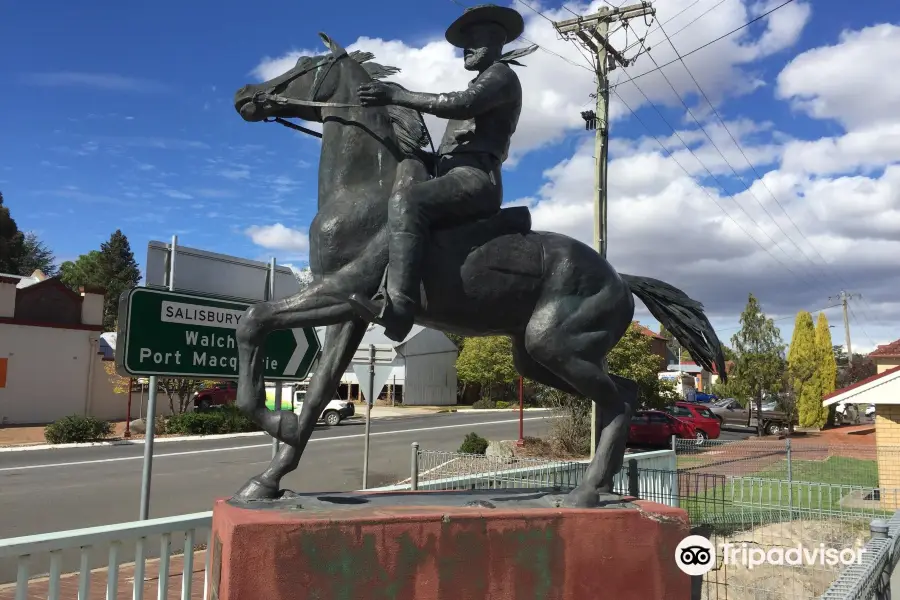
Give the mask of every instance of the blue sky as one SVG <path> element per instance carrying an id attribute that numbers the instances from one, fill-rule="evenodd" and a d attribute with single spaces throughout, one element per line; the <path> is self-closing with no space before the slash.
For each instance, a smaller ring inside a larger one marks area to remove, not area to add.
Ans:
<path id="1" fill-rule="evenodd" d="M 0 128 L 4 135 L 0 188 L 21 229 L 36 231 L 63 261 L 96 248 L 118 227 L 126 233 L 141 264 L 149 241 L 177 234 L 184 245 L 247 257 L 303 264 L 306 254 L 305 233 L 314 214 L 318 141 L 277 126 L 242 122 L 230 102 L 237 87 L 283 70 L 304 49 L 323 50 L 316 34 L 322 30 L 343 44 L 373 50 L 380 61 L 404 68 L 397 81 L 420 91 L 449 91 L 466 83 L 468 75 L 443 39 L 444 29 L 463 9 L 449 0 L 325 3 L 273 2 L 261 11 L 244 2 L 66 3 L 53 0 L 45 3 L 7 3 L 0 24 L 1 75 L 11 91 L 0 98 Z M 758 295 L 789 337 L 794 311 L 828 306 L 827 297 L 846 286 L 866 297 L 857 307 L 860 345 L 869 347 L 900 337 L 895 290 L 900 279 L 892 217 L 900 208 L 900 187 L 889 171 L 900 159 L 887 133 L 900 119 L 864 107 L 866 96 L 897 94 L 871 64 L 853 65 L 860 72 L 832 71 L 835 56 L 864 52 L 869 44 L 897 46 L 898 4 L 878 1 L 864 11 L 852 11 L 833 0 L 796 1 L 754 25 L 685 59 L 727 126 L 722 126 L 679 62 L 662 70 L 727 158 L 725 162 L 658 72 L 637 82 L 716 177 L 709 177 L 632 84 L 616 88 L 643 120 L 642 126 L 613 95 L 610 177 L 610 259 L 620 271 L 662 277 L 704 302 L 727 337 L 749 292 Z M 527 20 L 526 37 L 546 48 L 525 59 L 520 73 L 527 99 L 503 182 L 507 200 L 530 204 L 538 227 L 562 231 L 590 243 L 592 133 L 585 132 L 578 113 L 590 107 L 591 76 L 574 44 L 558 41 L 547 20 L 572 17 L 559 3 L 513 3 Z M 656 4 L 663 23 L 687 8 L 664 28 L 683 55 L 781 2 L 756 4 L 735 0 L 662 0 Z M 627 70 L 632 77 L 676 57 L 658 31 L 647 38 L 652 48 Z M 848 204 L 874 206 L 876 196 L 885 200 L 879 212 L 856 215 L 854 229 L 841 211 Z M 638 22 L 612 39 L 621 48 L 647 27 Z M 852 160 L 841 144 L 888 149 Z M 685 177 L 650 136 L 657 136 L 694 177 Z M 719 199 L 749 233 L 742 232 L 713 202 Z M 759 174 L 767 174 L 751 199 L 744 190 Z M 828 142 L 844 163 L 816 154 Z M 601 5 L 567 4 L 572 12 L 585 13 Z M 753 170 L 729 138 L 736 137 Z M 883 231 L 875 237 L 866 231 L 880 223 Z M 862 197 L 840 199 L 848 188 Z"/>

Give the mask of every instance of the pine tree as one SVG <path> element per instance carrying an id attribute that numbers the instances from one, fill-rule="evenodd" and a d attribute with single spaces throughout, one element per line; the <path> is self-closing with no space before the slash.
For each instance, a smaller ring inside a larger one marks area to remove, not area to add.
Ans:
<path id="1" fill-rule="evenodd" d="M 11 216 L 9 209 L 3 205 L 3 196 L 0 192 L 0 273 L 20 274 L 20 262 L 25 250 L 25 236 L 19 229 L 16 222 Z"/>
<path id="2" fill-rule="evenodd" d="M 104 301 L 104 327 L 108 330 L 115 330 L 117 319 L 119 297 L 124 292 L 138 285 L 141 278 L 140 270 L 132 252 L 127 237 L 118 229 L 111 235 L 110 240 L 101 244 L 99 261 L 106 293 Z"/>
<path id="3" fill-rule="evenodd" d="M 816 333 L 811 314 L 806 311 L 799 311 L 796 316 L 794 330 L 788 354 L 788 366 L 791 384 L 796 398 L 799 423 L 800 427 L 814 427 L 821 428 L 827 420 L 827 411 L 821 408 L 821 388 L 819 374 L 821 364 L 819 347 L 816 343 Z"/>
<path id="4" fill-rule="evenodd" d="M 729 374 L 729 380 L 734 379 L 743 397 L 756 404 L 756 414 L 761 414 L 761 407 L 764 396 L 777 393 L 780 389 L 784 370 L 783 352 L 784 348 L 780 331 L 775 325 L 773 320 L 765 316 L 757 299 L 751 293 L 745 308 L 740 318 L 741 330 L 731 338 L 734 352 L 735 369 Z M 761 437 L 764 433 L 762 420 L 758 419 L 758 433 Z M 748 411 L 748 426 L 749 416 L 753 411 Z"/>
<path id="5" fill-rule="evenodd" d="M 821 399 L 836 390 L 837 379 L 837 363 L 827 318 L 824 313 L 820 311 L 816 323 L 815 334 L 819 363 L 818 375 Z M 829 422 L 829 416 L 833 419 L 832 408 L 821 408 L 825 415 L 825 423 Z"/>

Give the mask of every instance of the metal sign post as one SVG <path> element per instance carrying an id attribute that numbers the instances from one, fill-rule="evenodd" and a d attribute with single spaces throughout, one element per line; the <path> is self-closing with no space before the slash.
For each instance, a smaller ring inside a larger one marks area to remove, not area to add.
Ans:
<path id="1" fill-rule="evenodd" d="M 368 479 L 368 464 L 370 441 L 370 428 L 371 410 L 375 400 L 385 385 L 393 369 L 393 361 L 397 355 L 393 346 L 369 344 L 368 356 L 363 364 L 363 354 L 364 350 L 360 348 L 353 357 L 354 364 L 353 368 L 366 402 L 366 421 L 364 437 L 364 449 L 362 483 L 362 489 L 367 489 Z"/>
<path id="2" fill-rule="evenodd" d="M 269 272 L 267 295 L 266 299 L 270 301 L 275 298 L 276 261 L 273 256 L 270 261 Z M 279 382 L 275 382 L 274 407 L 275 411 L 281 411 L 282 390 L 282 386 Z M 280 447 L 280 443 L 278 439 L 273 437 L 272 442 L 272 458 L 276 456 Z"/>
<path id="3" fill-rule="evenodd" d="M 158 385 L 158 379 L 156 375 L 152 375 L 149 379 L 147 414 L 145 421 L 145 447 L 142 474 L 140 509 L 139 519 L 146 521 L 149 517 L 150 491 L 151 487 L 153 452 Z M 175 261 L 177 242 L 177 236 L 173 236 L 168 268 L 168 286 L 170 291 L 174 291 Z"/>
<path id="4" fill-rule="evenodd" d="M 371 411 L 373 403 L 375 371 L 375 346 L 370 343 L 369 350 L 369 363 L 368 368 L 369 372 L 368 387 L 368 392 L 366 395 L 366 416 L 364 442 L 364 452 L 362 482 L 362 490 L 367 489 L 368 464 L 370 443 L 370 429 Z"/>

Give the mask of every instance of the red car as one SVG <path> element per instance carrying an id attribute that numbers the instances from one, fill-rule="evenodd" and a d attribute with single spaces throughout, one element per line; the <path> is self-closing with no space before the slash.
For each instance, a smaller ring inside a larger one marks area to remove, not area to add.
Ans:
<path id="1" fill-rule="evenodd" d="M 696 431 L 696 438 L 699 444 L 708 439 L 716 439 L 720 436 L 721 430 L 721 423 L 717 417 L 707 407 L 693 403 L 687 402 L 677 402 L 675 406 L 667 408 L 666 412 L 684 421 L 691 423 L 694 427 Z"/>
<path id="2" fill-rule="evenodd" d="M 695 439 L 697 435 L 695 428 L 691 423 L 682 420 L 662 411 L 654 410 L 644 410 L 635 412 L 631 419 L 628 440 L 628 444 L 641 444 L 659 446 L 670 446 L 672 434 L 684 439 Z"/>

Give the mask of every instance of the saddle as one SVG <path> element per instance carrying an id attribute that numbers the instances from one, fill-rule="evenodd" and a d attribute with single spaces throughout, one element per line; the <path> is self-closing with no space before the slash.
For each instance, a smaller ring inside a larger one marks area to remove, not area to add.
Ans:
<path id="1" fill-rule="evenodd" d="M 525 206 L 514 206 L 516 207 L 501 208 L 498 213 L 485 218 L 462 224 L 456 224 L 440 227 L 435 227 L 433 231 L 434 243 L 444 246 L 448 244 L 477 246 L 499 236 L 511 234 L 525 234 L 531 231 L 532 222 L 529 208 Z M 471 244 L 463 244 L 462 240 L 468 240 Z"/>

